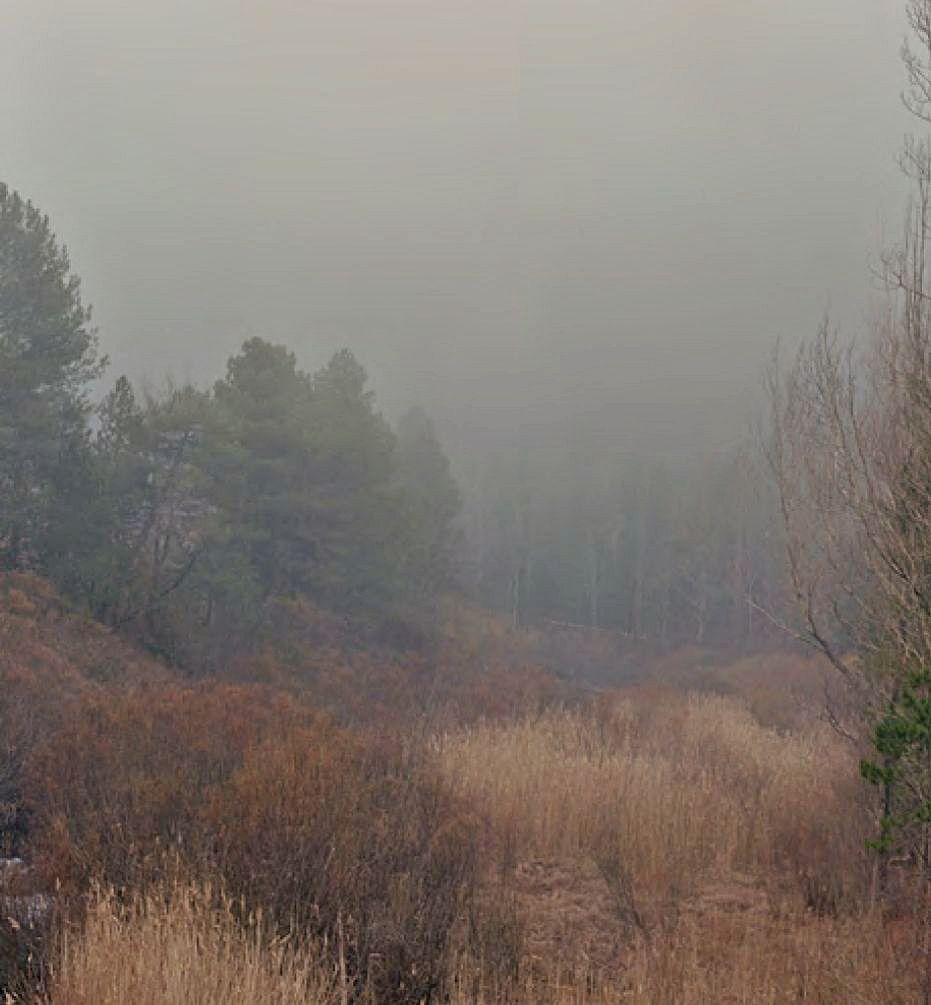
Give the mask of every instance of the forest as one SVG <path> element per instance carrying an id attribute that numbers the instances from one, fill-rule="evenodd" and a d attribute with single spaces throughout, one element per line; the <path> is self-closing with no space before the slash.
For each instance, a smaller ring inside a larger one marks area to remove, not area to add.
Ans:
<path id="1" fill-rule="evenodd" d="M 0 992 L 22 1005 L 259 1005 L 551 1005 L 931 1002 L 931 314 L 926 254 L 931 231 L 931 0 L 907 0 L 903 103 L 912 125 L 898 160 L 909 197 L 901 236 L 882 250 L 872 281 L 880 288 L 864 334 L 848 332 L 830 316 L 760 356 L 751 411 L 727 407 L 724 429 L 673 408 L 672 439 L 610 424 L 533 411 L 496 345 L 486 384 L 508 388 L 494 409 L 461 373 L 472 411 L 488 413 L 491 433 L 456 432 L 455 407 L 399 391 L 348 337 L 323 358 L 293 338 L 215 331 L 226 365 L 206 377 L 117 368 L 66 243 L 68 235 L 27 192 L 0 180 Z"/>

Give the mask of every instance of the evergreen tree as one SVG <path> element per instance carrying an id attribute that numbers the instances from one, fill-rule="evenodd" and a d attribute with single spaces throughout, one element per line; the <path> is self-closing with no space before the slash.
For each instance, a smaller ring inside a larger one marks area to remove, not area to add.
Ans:
<path id="1" fill-rule="evenodd" d="M 257 338 L 246 341 L 241 352 L 229 361 L 227 377 L 214 386 L 215 420 L 199 461 L 209 478 L 209 499 L 216 512 L 211 540 L 212 563 L 245 571 L 258 586 L 262 597 L 301 594 L 338 606 L 367 604 L 392 586 L 390 548 L 397 536 L 393 529 L 396 511 L 390 485 L 393 461 L 393 435 L 375 408 L 363 368 L 347 350 L 339 353 L 313 377 L 300 370 L 292 352 Z"/>
<path id="2" fill-rule="evenodd" d="M 313 435 L 320 479 L 317 485 L 317 515 L 321 530 L 319 541 L 320 574 L 316 594 L 322 600 L 339 608 L 383 605 L 398 593 L 401 511 L 393 479 L 395 460 L 395 436 L 375 406 L 374 393 L 368 389 L 366 371 L 348 349 L 337 352 L 325 367 L 314 375 Z"/>
<path id="3" fill-rule="evenodd" d="M 79 279 L 71 273 L 68 252 L 58 244 L 46 216 L 0 182 L 0 565 L 7 567 L 44 567 L 60 536 L 51 524 L 55 492 L 66 494 L 72 502 L 92 484 L 87 457 L 88 385 L 101 374 L 106 361 L 99 356 L 96 332 L 90 327 L 90 312 L 81 302 Z"/>
<path id="4" fill-rule="evenodd" d="M 216 560 L 221 550 L 225 555 L 224 565 L 247 568 L 265 597 L 309 590 L 318 554 L 318 523 L 315 519 L 315 460 L 311 436 L 312 387 L 307 375 L 298 370 L 293 353 L 255 337 L 244 344 L 240 353 L 229 360 L 226 378 L 214 386 L 216 413 L 199 461 L 209 476 L 209 500 L 220 512 L 213 529 L 211 545 Z"/>
<path id="5" fill-rule="evenodd" d="M 432 421 L 422 409 L 414 407 L 402 416 L 397 426 L 397 477 L 403 493 L 407 530 L 406 538 L 405 571 L 419 592 L 434 593 L 450 586 L 453 578 L 456 547 L 459 543 L 456 524 L 462 505 L 461 493 L 450 469 L 450 464 L 436 436 Z"/>
<path id="6" fill-rule="evenodd" d="M 91 455 L 94 468 L 93 494 L 82 500 L 85 511 L 93 520 L 89 554 L 71 570 L 72 577 L 81 576 L 80 589 L 95 616 L 104 621 L 119 621 L 134 605 L 132 595 L 139 579 L 139 553 L 150 517 L 154 467 L 150 433 L 143 410 L 127 377 L 121 376 L 96 410 L 97 428 Z"/>

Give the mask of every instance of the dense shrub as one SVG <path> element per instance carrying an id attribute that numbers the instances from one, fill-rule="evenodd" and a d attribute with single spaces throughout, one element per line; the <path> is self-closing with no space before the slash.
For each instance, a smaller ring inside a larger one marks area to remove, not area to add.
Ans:
<path id="1" fill-rule="evenodd" d="M 214 788 L 224 783 L 241 764 L 247 749 L 267 733 L 313 718 L 312 712 L 259 687 L 146 685 L 129 690 L 102 689 L 74 700 L 60 726 L 46 736 L 30 758 L 26 787 L 31 820 L 30 844 L 38 869 L 48 883 L 80 891 L 94 878 L 120 886 L 137 882 L 144 871 L 154 869 L 166 849 L 186 844 L 192 853 L 201 839 L 204 805 Z"/>
<path id="2" fill-rule="evenodd" d="M 350 971 L 380 1001 L 421 1001 L 433 995 L 444 977 L 450 938 L 476 881 L 477 823 L 435 778 L 393 744 L 297 730 L 289 736 L 254 747 L 228 785 L 217 791 L 210 808 L 210 825 L 218 836 L 214 862 L 232 893 L 273 911 L 280 924 L 342 943 Z"/>
<path id="3" fill-rule="evenodd" d="M 146 890 L 175 871 L 214 878 L 247 912 L 260 910 L 279 931 L 312 935 L 341 954 L 353 985 L 383 1001 L 424 1001 L 444 979 L 450 940 L 476 883 L 478 823 L 434 776 L 396 741 L 346 732 L 296 702 L 262 688 L 215 685 L 150 687 L 90 697 L 75 703 L 71 717 L 35 752 L 29 771 L 33 823 L 32 844 L 40 874 L 70 897 L 99 882 L 121 891 Z"/>
<path id="4" fill-rule="evenodd" d="M 443 605 L 447 616 L 437 624 L 428 644 L 421 637 L 410 649 L 386 643 L 381 625 L 333 615 L 303 600 L 277 601 L 273 606 L 275 637 L 256 652 L 246 653 L 229 663 L 222 676 L 240 682 L 258 681 L 304 696 L 346 725 L 390 724 L 405 730 L 415 721 L 434 727 L 484 718 L 506 718 L 570 701 L 580 692 L 541 666 L 531 635 L 508 628 L 503 619 L 484 612 L 481 618 L 464 604 L 450 600 Z"/>

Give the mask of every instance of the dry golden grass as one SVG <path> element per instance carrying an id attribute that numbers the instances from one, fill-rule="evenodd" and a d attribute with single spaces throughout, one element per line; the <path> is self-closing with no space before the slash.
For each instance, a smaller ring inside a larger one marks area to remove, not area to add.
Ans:
<path id="1" fill-rule="evenodd" d="M 914 939 L 897 946 L 878 918 L 860 918 L 842 922 L 832 919 L 764 919 L 750 926 L 743 917 L 711 916 L 682 923 L 675 931 L 649 944 L 639 943 L 612 974 L 580 966 L 575 969 L 531 968 L 506 984 L 496 980 L 492 973 L 483 980 L 464 973 L 450 995 L 450 1005 L 615 1005 L 788 1005 L 792 1003 L 828 1005 L 904 1005 L 921 1001 L 921 947 Z"/>
<path id="2" fill-rule="evenodd" d="M 598 713 L 555 712 L 509 724 L 482 724 L 437 738 L 434 753 L 447 777 L 510 837 L 516 858 L 529 859 L 541 880 L 536 903 L 523 899 L 534 913 L 551 911 L 553 938 L 532 954 L 508 985 L 462 975 L 453 998 L 454 1005 L 480 1005 L 502 1001 L 572 1005 L 818 1002 L 833 1005 L 917 1002 L 924 954 L 922 929 L 905 921 L 897 928 L 867 906 L 869 863 L 864 847 L 865 820 L 852 756 L 828 730 L 786 735 L 761 726 L 745 705 L 733 698 L 642 691 L 608 700 Z M 571 862 L 597 861 L 607 888 L 616 893 L 613 923 L 621 935 L 609 955 L 567 954 L 565 917 L 575 910 L 579 925 L 610 927 L 612 920 L 603 907 L 587 911 L 601 897 L 589 874 L 585 905 L 558 876 L 587 875 Z"/>
<path id="3" fill-rule="evenodd" d="M 83 933 L 64 937 L 43 1005 L 228 1005 L 233 1002 L 267 1005 L 334 1005 L 340 1001 L 337 976 L 327 972 L 318 955 L 269 941 L 259 919 L 242 926 L 237 920 L 230 904 L 217 899 L 209 888 L 178 884 L 135 900 L 124 907 L 111 892 L 99 892 L 92 900 Z"/>
<path id="4" fill-rule="evenodd" d="M 847 797 L 853 786 L 851 758 L 826 731 L 787 736 L 761 726 L 740 702 L 707 694 L 656 701 L 616 698 L 597 718 L 583 712 L 553 712 L 511 724 L 482 724 L 437 738 L 436 756 L 447 780 L 509 834 L 520 857 L 595 856 L 615 861 L 635 885 L 637 894 L 654 901 L 686 893 L 711 877 L 788 865 L 802 867 L 835 840 L 831 836 L 846 827 L 847 842 L 858 847 L 861 822 Z"/>

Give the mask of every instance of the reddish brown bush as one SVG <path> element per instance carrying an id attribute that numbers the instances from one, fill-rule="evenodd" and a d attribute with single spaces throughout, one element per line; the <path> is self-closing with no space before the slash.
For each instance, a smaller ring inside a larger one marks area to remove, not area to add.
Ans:
<path id="1" fill-rule="evenodd" d="M 210 824 L 217 836 L 214 863 L 231 893 L 273 911 L 280 923 L 342 945 L 351 974 L 378 1001 L 420 1002 L 430 997 L 445 977 L 450 938 L 477 879 L 478 822 L 411 758 L 384 741 L 365 742 L 342 733 L 300 730 L 253 748 L 228 785 L 217 791 L 210 808 Z"/>
<path id="2" fill-rule="evenodd" d="M 354 986 L 381 1001 L 420 1002 L 441 985 L 449 960 L 449 942 L 476 882 L 477 823 L 437 779 L 393 741 L 350 734 L 293 700 L 259 686 L 169 684 L 98 693 L 74 701 L 71 715 L 34 753 L 27 772 L 33 822 L 30 841 L 41 877 L 70 897 L 99 881 L 120 890 L 148 889 L 176 871 L 214 878 L 247 912 L 259 910 L 282 931 L 317 936 L 341 955 Z"/>
<path id="3" fill-rule="evenodd" d="M 443 606 L 446 614 L 429 638 L 419 635 L 416 646 L 406 649 L 386 644 L 382 628 L 330 615 L 305 602 L 293 601 L 276 605 L 274 638 L 259 653 L 245 654 L 230 664 L 224 676 L 241 682 L 259 681 L 303 695 L 347 725 L 377 724 L 408 728 L 413 720 L 435 726 L 487 718 L 511 717 L 572 700 L 575 690 L 538 664 L 540 640 L 531 634 L 509 628 L 505 619 L 452 602 Z"/>
<path id="4" fill-rule="evenodd" d="M 268 733 L 318 718 L 292 701 L 258 687 L 147 685 L 128 690 L 102 689 L 72 700 L 66 717 L 34 750 L 27 767 L 26 788 L 31 819 L 30 846 L 45 881 L 81 890 L 92 877 L 117 885 L 133 882 L 141 869 L 150 867 L 168 847 L 199 841 L 204 804 L 214 789 L 226 782 L 242 763 L 246 751 Z"/>

